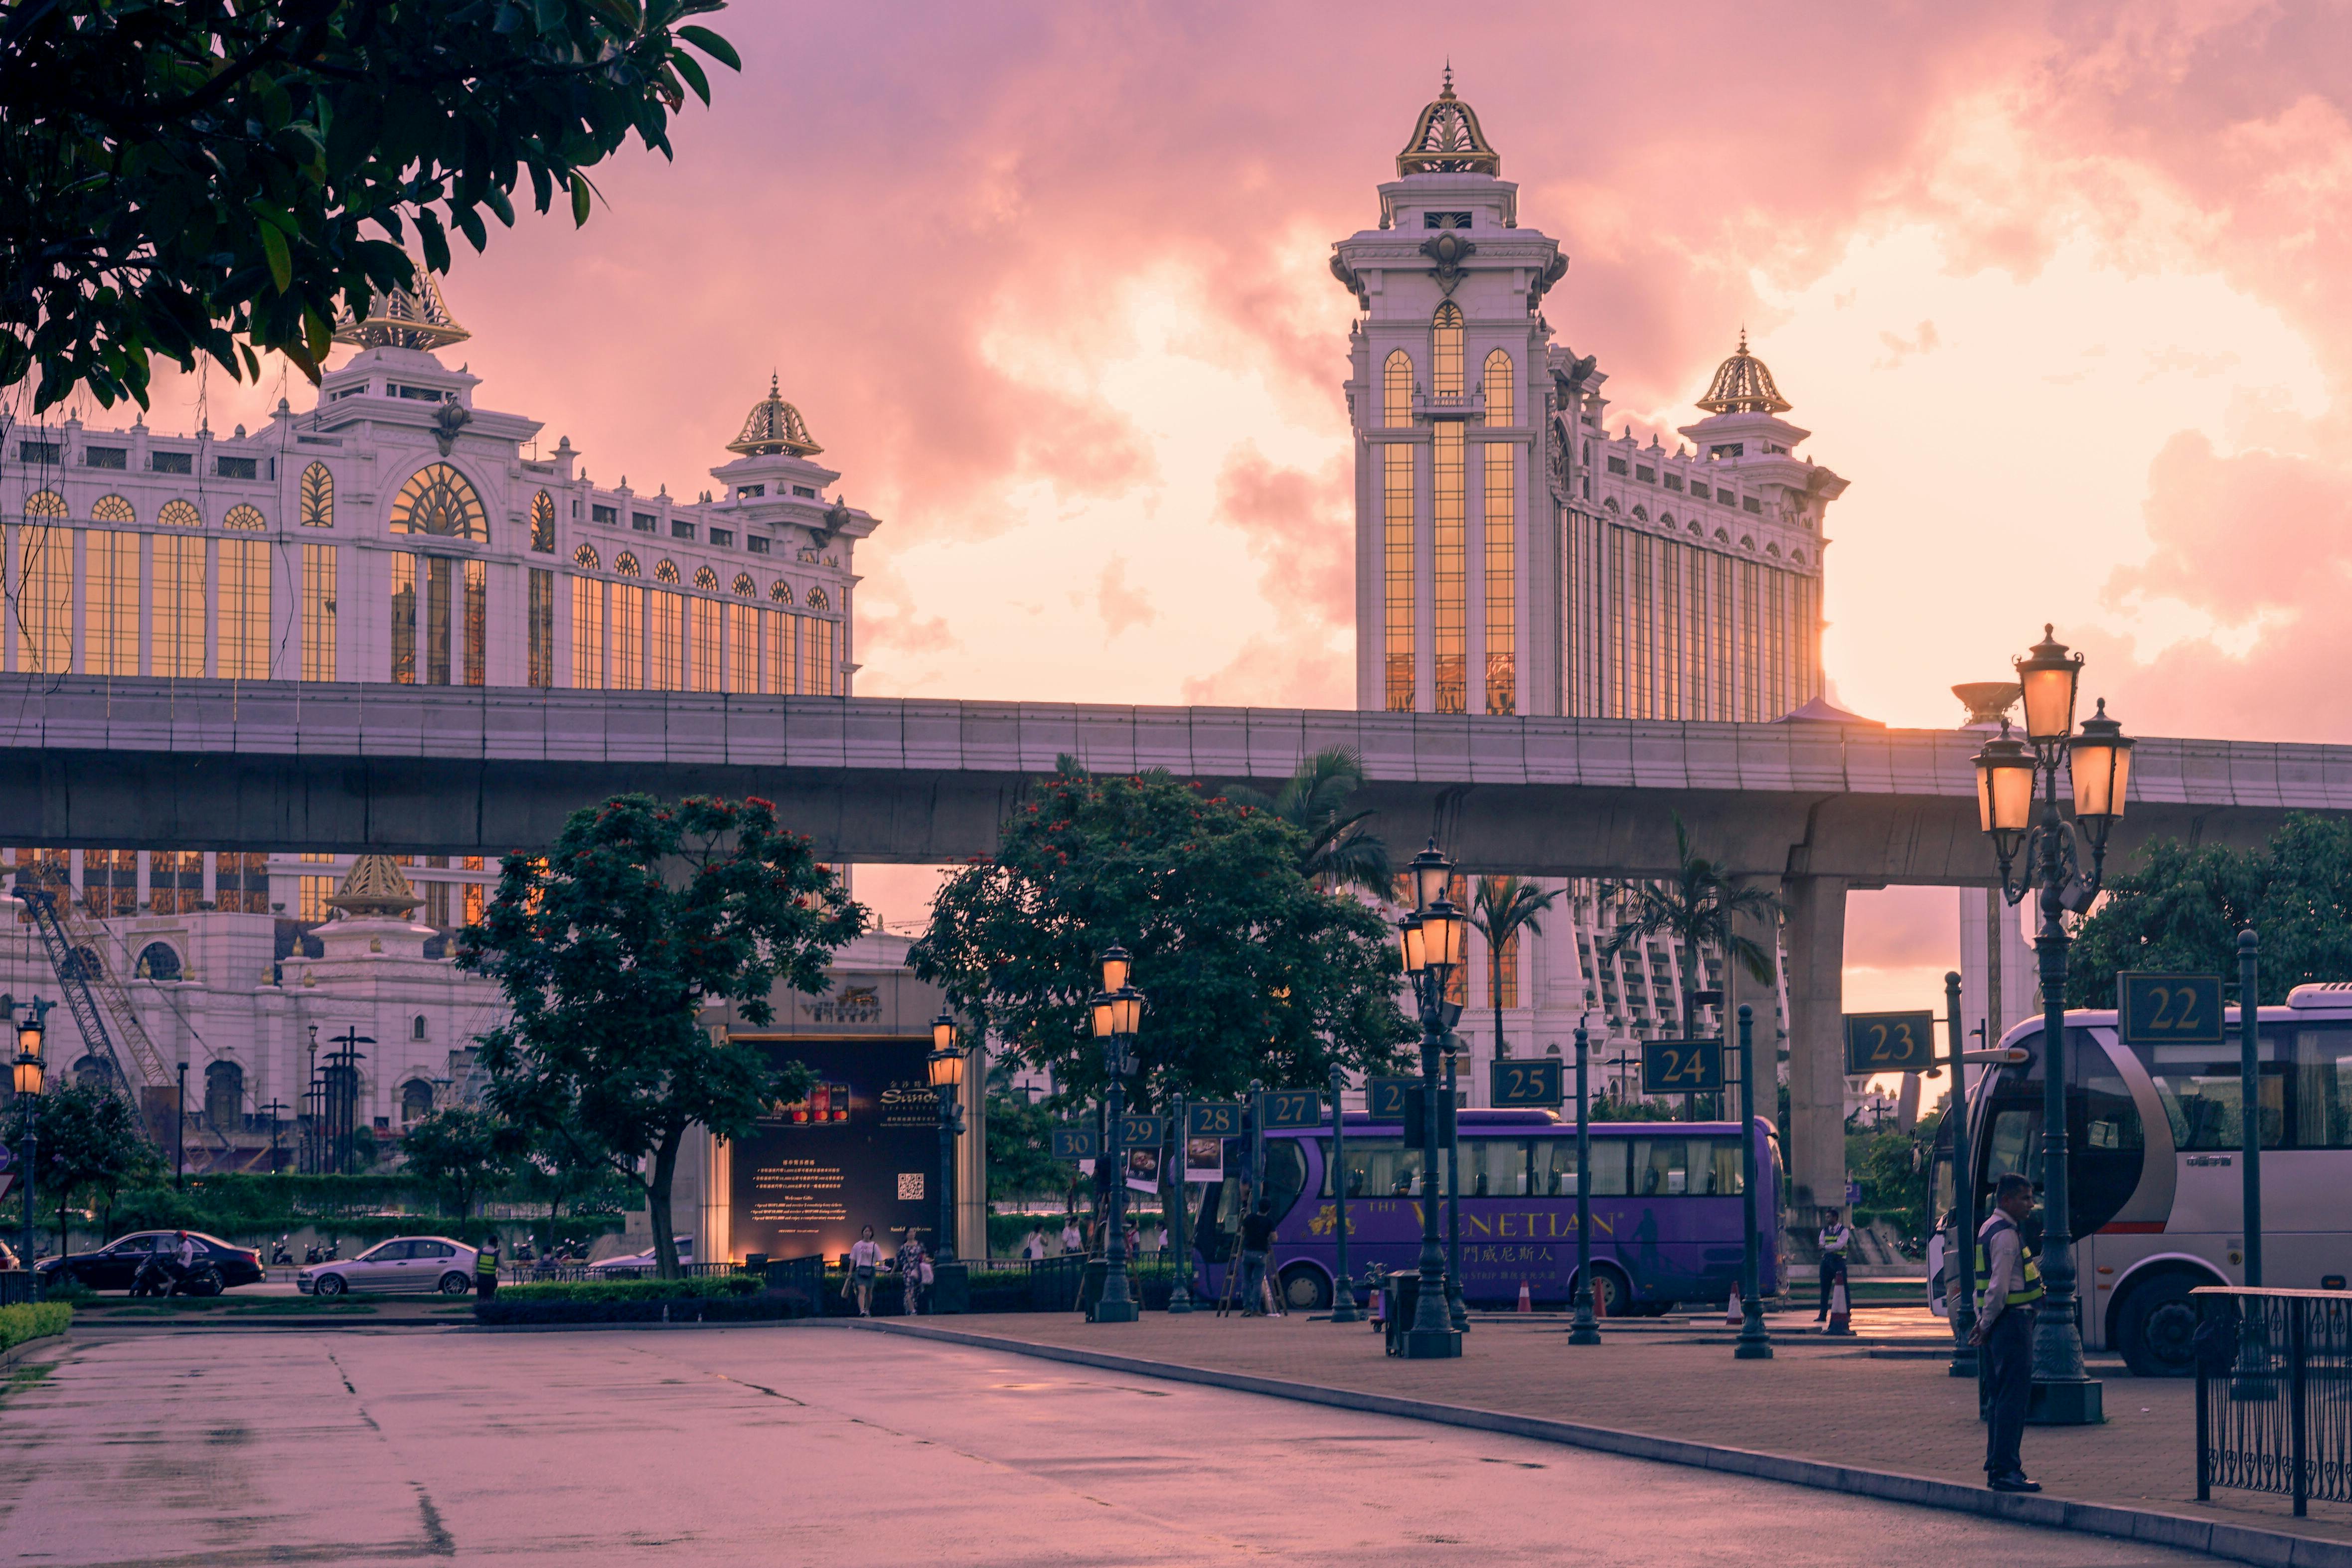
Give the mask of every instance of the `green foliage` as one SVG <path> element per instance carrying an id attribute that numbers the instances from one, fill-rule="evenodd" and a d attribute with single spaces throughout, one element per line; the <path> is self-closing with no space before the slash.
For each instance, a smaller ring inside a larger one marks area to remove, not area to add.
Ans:
<path id="1" fill-rule="evenodd" d="M 1929 1211 L 1929 1155 L 1941 1114 L 1932 1113 L 1922 1117 L 1913 1131 L 1849 1132 L 1846 1137 L 1847 1167 L 1862 1191 L 1857 1214 L 1864 1208 L 1889 1221 L 1902 1238 L 1927 1237 L 1934 1222 Z"/>
<path id="2" fill-rule="evenodd" d="M 677 1157 L 690 1130 L 705 1128 L 724 1140 L 746 1137 L 764 1107 L 804 1095 L 812 1078 L 799 1063 L 774 1069 L 763 1047 L 713 1039 L 697 1021 L 705 1005 L 728 1000 L 754 1026 L 772 1021 L 772 991 L 823 992 L 831 952 L 866 929 L 866 912 L 814 858 L 806 837 L 780 829 L 771 802 L 692 797 L 667 806 L 646 795 L 622 795 L 572 814 L 546 859 L 506 857 L 497 896 L 479 923 L 459 932 L 458 963 L 498 981 L 510 1017 L 481 1037 L 480 1065 L 490 1076 L 491 1107 L 536 1135 L 572 1142 L 646 1194 L 662 1275 L 677 1274 L 670 1197 Z"/>
<path id="3" fill-rule="evenodd" d="M 1318 891 L 1301 869 L 1307 837 L 1278 816 L 1175 779 L 1164 772 L 1096 777 L 1066 757 L 1054 774 L 1036 781 L 1003 830 L 996 856 L 974 861 L 945 881 L 909 962 L 920 976 L 940 984 L 967 1016 L 1004 1040 L 1011 1059 L 1052 1071 L 1062 1105 L 1085 1102 L 1105 1089 L 1101 1052 L 1086 1034 L 1087 1001 L 1099 986 L 1098 953 L 1117 942 L 1134 955 L 1134 982 L 1150 999 L 1136 1045 L 1143 1070 L 1130 1081 L 1136 1109 L 1164 1104 L 1173 1094 L 1233 1097 L 1255 1078 L 1273 1085 L 1322 1085 L 1333 1065 L 1377 1070 L 1412 1033 L 1396 1004 L 1397 958 L 1379 914 L 1354 898 Z"/>
<path id="4" fill-rule="evenodd" d="M 1489 965 L 1489 994 L 1493 1010 L 1495 1053 L 1498 1058 L 1508 1055 L 1504 1035 L 1503 964 L 1508 944 L 1521 929 L 1540 935 L 1540 918 L 1565 889 L 1543 889 L 1529 880 L 1514 876 L 1479 877 L 1469 910 L 1472 922 L 1486 940 Z"/>
<path id="5" fill-rule="evenodd" d="M 1299 870 L 1323 889 L 1353 888 L 1384 899 L 1392 893 L 1393 872 L 1387 846 L 1364 825 L 1376 814 L 1370 811 L 1347 812 L 1348 800 L 1365 780 L 1361 754 L 1347 747 L 1329 747 L 1305 760 L 1276 795 L 1269 798 L 1246 786 L 1234 785 L 1225 792 L 1234 802 L 1272 813 L 1299 830 L 1304 839 L 1298 860 Z"/>
<path id="6" fill-rule="evenodd" d="M 1668 879 L 1608 883 L 1601 890 L 1601 898 L 1624 900 L 1626 917 L 1601 945 L 1601 956 L 1612 957 L 1652 937 L 1667 936 L 1684 952 L 1685 984 L 1699 989 L 1700 968 L 1691 961 L 1694 955 L 1712 954 L 1742 966 L 1758 983 L 1769 983 L 1773 977 L 1772 952 L 1741 929 L 1743 921 L 1775 930 L 1780 908 L 1778 898 L 1762 888 L 1743 886 L 1721 863 L 1697 854 L 1678 815 L 1675 819 L 1678 868 Z"/>
<path id="7" fill-rule="evenodd" d="M 2278 1005 L 2297 984 L 2352 978 L 2352 824 L 2298 812 L 2289 816 L 2264 846 L 2242 851 L 2159 839 L 2145 847 L 2131 870 L 2106 878 L 2106 896 L 2082 927 L 2069 956 L 2068 1006 L 2103 1008 L 2116 1006 L 2115 976 L 2118 971 L 2144 970 L 2219 973 L 2234 989 L 2238 974 L 2237 933 L 2250 926 L 2260 934 L 2260 1003 Z"/>
<path id="8" fill-rule="evenodd" d="M 1031 1103 L 1024 1096 L 992 1092 L 986 1100 L 988 1180 L 988 1199 L 995 1203 L 1067 1194 L 1079 1179 L 1076 1165 L 1051 1158 L 1051 1131 L 1057 1119 L 1045 1103 Z"/>
<path id="9" fill-rule="evenodd" d="M 65 1300 L 51 1300 L 35 1303 L 22 1303 L 0 1308 L 0 1351 L 5 1351 L 30 1341 L 64 1333 L 69 1329 L 73 1314 L 73 1306 Z"/>
<path id="10" fill-rule="evenodd" d="M 37 1141 L 37 1199 L 45 1198 L 58 1207 L 60 1252 L 66 1249 L 70 1206 L 77 1193 L 95 1194 L 103 1212 L 110 1211 L 124 1185 L 161 1173 L 162 1163 L 133 1110 L 120 1096 L 96 1086 L 67 1085 L 39 1096 L 37 1118 L 29 1098 L 16 1099 L 0 1116 L 0 1139 L 21 1154 L 29 1134 Z"/>
<path id="11" fill-rule="evenodd" d="M 388 4 L 382 0 L 258 0 L 229 6 L 170 0 L 16 0 L 0 42 L 0 387 L 39 374 L 36 410 L 58 405 L 81 385 L 103 405 L 125 395 L 146 405 L 152 355 L 191 368 L 205 355 L 239 378 L 261 379 L 258 353 L 282 353 L 315 382 L 339 311 L 365 315 L 372 292 L 411 283 L 405 237 L 411 225 L 431 271 L 448 269 L 450 228 L 480 251 L 488 243 L 485 214 L 510 226 L 521 186 L 542 214 L 561 200 L 584 224 L 593 190 L 586 174 L 634 137 L 667 156 L 669 120 L 689 90 L 708 103 L 708 78 L 688 47 L 740 69 L 732 47 L 684 18 L 719 9 L 723 0 L 487 0 L 470 4 Z"/>
<path id="12" fill-rule="evenodd" d="M 401 1145 L 408 1172 L 429 1184 L 454 1208 L 460 1222 L 470 1217 L 477 1198 L 484 1188 L 512 1175 L 518 1140 L 509 1127 L 489 1112 L 472 1107 L 449 1107 L 431 1112 L 412 1124 L 402 1135 Z"/>
<path id="13" fill-rule="evenodd" d="M 562 1282 L 501 1286 L 496 1296 L 499 1301 L 530 1302 L 536 1301 L 595 1302 L 649 1300 L 667 1300 L 723 1299 L 754 1294 L 764 1287 L 758 1276 L 743 1275 L 660 1279 Z"/>

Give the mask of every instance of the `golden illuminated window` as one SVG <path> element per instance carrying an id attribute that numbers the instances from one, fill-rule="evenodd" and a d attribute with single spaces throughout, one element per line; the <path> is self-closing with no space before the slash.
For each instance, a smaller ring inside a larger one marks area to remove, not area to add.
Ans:
<path id="1" fill-rule="evenodd" d="M 1382 445 L 1385 708 L 1392 711 L 1412 711 L 1415 698 L 1416 628 L 1414 447 L 1404 441 Z M 1399 348 L 1387 356 L 1383 373 L 1383 423 L 1392 431 L 1412 426 L 1412 371 L 1409 353 Z"/>
<path id="2" fill-rule="evenodd" d="M 770 695 L 792 695 L 797 690 L 798 652 L 797 629 L 802 617 L 789 612 L 772 612 L 766 616 L 768 637 L 761 690 Z"/>
<path id="3" fill-rule="evenodd" d="M 142 536 L 127 532 L 94 531 L 85 534 L 85 579 L 86 583 L 84 671 L 95 675 L 132 676 L 139 674 L 139 619 Z"/>
<path id="4" fill-rule="evenodd" d="M 556 508 L 551 497 L 542 489 L 535 494 L 530 511 L 530 549 L 536 552 L 553 553 L 556 549 Z"/>
<path id="5" fill-rule="evenodd" d="M 528 684 L 546 689 L 555 685 L 555 574 L 550 570 L 533 569 L 528 573 Z"/>
<path id="6" fill-rule="evenodd" d="M 739 573 L 733 580 L 732 592 L 737 595 L 747 599 L 756 595 L 756 586 L 753 580 L 749 574 Z"/>
<path id="7" fill-rule="evenodd" d="M 646 632 L 650 668 L 647 679 L 649 689 L 668 691 L 684 689 L 685 595 L 649 589 L 650 601 Z"/>
<path id="8" fill-rule="evenodd" d="M 479 924 L 484 917 L 487 889 L 482 883 L 464 884 L 462 913 L 465 923 L 470 925 Z"/>
<path id="9" fill-rule="evenodd" d="M 482 561 L 467 561 L 463 563 L 464 685 L 478 687 L 486 685 L 487 566 Z"/>
<path id="10" fill-rule="evenodd" d="M 1520 931 L 1513 931 L 1502 944 L 1499 969 L 1499 984 L 1496 989 L 1496 1000 L 1489 1004 L 1509 1009 L 1520 1006 L 1519 994 Z M 1496 973 L 1490 973 L 1488 978 L 1491 984 L 1496 979 Z"/>
<path id="11" fill-rule="evenodd" d="M 231 509 L 225 518 L 223 525 L 226 529 L 238 531 L 264 531 L 267 525 L 262 514 L 251 505 L 240 503 Z"/>
<path id="12" fill-rule="evenodd" d="M 416 556 L 397 553 L 390 557 L 390 619 L 391 647 L 389 678 L 394 683 L 411 684 L 416 682 L 417 585 Z"/>
<path id="13" fill-rule="evenodd" d="M 639 689 L 645 685 L 644 639 L 645 599 L 648 590 L 634 584 L 614 584 L 611 603 L 613 646 L 609 688 L 620 689 Z"/>
<path id="14" fill-rule="evenodd" d="M 68 510 L 63 499 L 54 491 L 43 489 L 28 497 L 22 510 L 27 519 L 66 519 L 68 515 Z"/>
<path id="15" fill-rule="evenodd" d="M 299 481 L 298 510 L 299 524 L 304 527 L 325 528 L 332 526 L 334 485 L 331 471 L 322 463 L 313 462 L 305 468 Z"/>
<path id="16" fill-rule="evenodd" d="M 706 564 L 697 570 L 694 579 L 694 585 L 697 589 L 708 592 L 718 592 L 719 584 L 716 574 Z"/>
<path id="17" fill-rule="evenodd" d="M 337 639 L 337 547 L 331 544 L 305 543 L 302 548 L 303 595 L 301 618 L 302 679 L 311 681 L 333 681 L 336 678 Z"/>
<path id="18" fill-rule="evenodd" d="M 306 877 L 298 878 L 298 920 L 308 922 L 323 922 L 331 912 L 325 901 L 335 891 L 336 882 L 332 877 Z"/>
<path id="19" fill-rule="evenodd" d="M 422 581 L 425 623 L 423 628 L 424 683 L 441 687 L 452 683 L 453 606 L 456 563 L 448 558 L 429 556 L 422 558 Z"/>
<path id="20" fill-rule="evenodd" d="M 724 687 L 729 692 L 751 693 L 760 689 L 758 676 L 759 656 L 758 623 L 761 612 L 753 605 L 734 602 L 724 606 L 727 619 L 727 665 Z"/>
<path id="21" fill-rule="evenodd" d="M 1508 441 L 1489 441 L 1484 445 L 1485 613 L 1486 680 L 1486 710 L 1495 715 L 1516 712 L 1515 531 L 1517 444 Z M 1484 378 L 1488 426 L 1515 425 L 1514 364 L 1509 354 L 1497 348 L 1485 361 Z"/>
<path id="22" fill-rule="evenodd" d="M 677 584 L 680 581 L 677 569 L 673 562 L 667 559 L 663 559 L 657 563 L 654 575 L 657 583 L 667 584 Z"/>
<path id="23" fill-rule="evenodd" d="M 614 570 L 620 575 L 629 577 L 636 577 L 640 575 L 640 568 L 639 563 L 632 552 L 624 550 L 616 558 Z"/>
<path id="24" fill-rule="evenodd" d="M 698 691 L 715 692 L 720 689 L 722 604 L 704 597 L 689 600 L 691 639 L 690 689 Z"/>
<path id="25" fill-rule="evenodd" d="M 73 617 L 73 531 L 63 527 L 38 523 L 10 530 L 15 579 L 13 583 L 17 667 L 20 671 L 58 674 L 71 671 Z"/>
<path id="26" fill-rule="evenodd" d="M 166 501 L 158 512 L 157 521 L 160 526 L 177 528 L 200 529 L 203 525 L 202 518 L 194 506 L 183 499 Z"/>
<path id="27" fill-rule="evenodd" d="M 151 674 L 160 677 L 188 679 L 205 674 L 206 598 L 205 541 L 200 537 L 158 535 L 153 538 Z"/>
<path id="28" fill-rule="evenodd" d="M 582 570 L 590 571 L 601 570 L 601 563 L 596 552 L 584 542 L 576 549 L 573 560 L 576 567 Z"/>
<path id="29" fill-rule="evenodd" d="M 572 687 L 591 690 L 604 687 L 604 584 L 593 579 L 575 577 L 572 580 Z"/>
<path id="30" fill-rule="evenodd" d="M 1435 669 L 1434 708 L 1438 712 L 1466 712 L 1466 576 L 1465 426 L 1457 418 L 1433 421 L 1433 637 Z M 1433 396 L 1440 400 L 1459 399 L 1464 390 L 1464 328 L 1461 310 L 1449 300 L 1440 307 L 1433 324 Z"/>
<path id="31" fill-rule="evenodd" d="M 780 580 L 772 583 L 769 596 L 772 602 L 787 605 L 794 604 L 794 596 L 793 591 L 785 582 Z"/>
<path id="32" fill-rule="evenodd" d="M 270 559 L 268 543 L 257 540 L 223 541 L 218 547 L 219 611 L 217 632 L 217 675 L 223 679 L 266 679 L 268 674 L 270 595 Z"/>
<path id="33" fill-rule="evenodd" d="M 447 463 L 434 463 L 424 468 L 409 479 L 397 494 L 392 510 L 391 531 L 396 532 L 488 542 L 486 511 L 476 489 L 465 477 Z"/>
<path id="34" fill-rule="evenodd" d="M 830 608 L 829 598 L 824 588 L 813 586 L 809 591 L 806 601 L 808 607 L 818 609 Z"/>
<path id="35" fill-rule="evenodd" d="M 90 515 L 93 521 L 112 523 L 132 523 L 136 521 L 135 510 L 124 497 L 110 493 L 93 505 Z"/>
<path id="36" fill-rule="evenodd" d="M 813 617 L 804 617 L 803 690 L 808 695 L 835 696 L 838 664 L 835 650 L 836 627 L 833 621 Z"/>

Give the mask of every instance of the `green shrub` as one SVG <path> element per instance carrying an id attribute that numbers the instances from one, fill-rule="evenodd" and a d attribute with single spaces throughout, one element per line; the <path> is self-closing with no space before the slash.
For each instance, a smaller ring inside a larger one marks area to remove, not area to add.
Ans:
<path id="1" fill-rule="evenodd" d="M 64 1333 L 70 1327 L 73 1312 L 71 1305 L 64 1301 L 48 1300 L 37 1303 L 25 1303 L 0 1308 L 0 1351 L 7 1350 L 30 1341 Z"/>
<path id="2" fill-rule="evenodd" d="M 96 1300 L 98 1293 L 80 1280 L 79 1277 L 63 1275 L 61 1271 L 60 1276 L 43 1287 L 42 1294 L 47 1301 L 66 1303 Z"/>
<path id="3" fill-rule="evenodd" d="M 666 1280 L 653 1279 L 569 1282 L 502 1286 L 494 1299 L 500 1302 L 602 1302 L 640 1300 L 685 1300 L 725 1299 L 751 1295 L 762 1289 L 762 1279 L 751 1274 Z"/>
<path id="4" fill-rule="evenodd" d="M 806 1315 L 807 1307 L 780 1295 L 763 1293 L 679 1298 L 587 1300 L 510 1300 L 503 1289 L 494 1300 L 475 1303 L 475 1321 L 484 1325 L 533 1325 L 583 1323 L 677 1323 L 775 1321 Z"/>

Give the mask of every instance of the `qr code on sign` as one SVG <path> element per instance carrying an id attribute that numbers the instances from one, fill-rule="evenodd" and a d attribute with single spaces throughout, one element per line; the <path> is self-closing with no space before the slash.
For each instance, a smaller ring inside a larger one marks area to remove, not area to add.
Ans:
<path id="1" fill-rule="evenodd" d="M 925 1197 L 925 1177 L 923 1173 L 901 1173 L 898 1174 L 898 1198 L 902 1201 L 919 1201 Z"/>

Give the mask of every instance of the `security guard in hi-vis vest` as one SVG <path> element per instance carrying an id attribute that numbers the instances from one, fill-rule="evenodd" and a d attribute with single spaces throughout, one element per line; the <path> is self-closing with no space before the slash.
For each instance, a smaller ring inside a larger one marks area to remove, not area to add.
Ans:
<path id="1" fill-rule="evenodd" d="M 1972 1339 L 1983 1350 L 1987 1401 L 1987 1477 L 1991 1490 L 2035 1493 L 2042 1489 L 2022 1472 L 2020 1447 L 2029 1405 L 2034 1319 L 2044 1290 L 2037 1263 L 2025 1253 L 2021 1227 L 2032 1207 L 2032 1185 L 2023 1174 L 2011 1172 L 2000 1176 L 1995 1191 L 1995 1210 L 1979 1231 L 1975 1263 L 1982 1285 Z"/>
<path id="2" fill-rule="evenodd" d="M 495 1234 L 488 1237 L 477 1253 L 476 1285 L 478 1299 L 486 1300 L 494 1298 L 498 1288 L 498 1275 L 499 1260 L 499 1241 Z"/>

